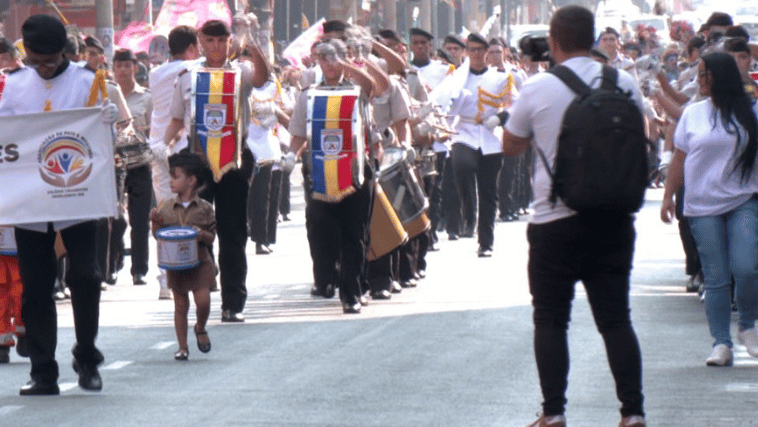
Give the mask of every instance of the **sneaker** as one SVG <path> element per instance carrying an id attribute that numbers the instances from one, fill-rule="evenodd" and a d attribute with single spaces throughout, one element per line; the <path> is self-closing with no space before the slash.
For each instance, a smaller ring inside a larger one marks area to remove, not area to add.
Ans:
<path id="1" fill-rule="evenodd" d="M 159 295 L 158 299 L 161 300 L 171 300 L 172 298 L 172 291 L 169 289 L 160 289 L 159 291 Z"/>
<path id="2" fill-rule="evenodd" d="M 647 427 L 644 417 L 637 415 L 632 415 L 630 416 L 622 417 L 619 427 Z"/>
<path id="3" fill-rule="evenodd" d="M 538 419 L 526 427 L 566 427 L 566 420 L 565 416 L 561 415 L 547 416 L 540 414 Z"/>
<path id="4" fill-rule="evenodd" d="M 706 360 L 706 366 L 720 366 L 724 367 L 728 366 L 732 366 L 733 362 L 733 356 L 732 351 L 727 345 L 723 344 L 719 344 L 714 346 L 711 354 Z"/>
<path id="5" fill-rule="evenodd" d="M 739 332 L 738 335 L 739 342 L 747 348 L 747 352 L 753 357 L 758 357 L 758 332 L 755 328 L 752 328 Z"/>

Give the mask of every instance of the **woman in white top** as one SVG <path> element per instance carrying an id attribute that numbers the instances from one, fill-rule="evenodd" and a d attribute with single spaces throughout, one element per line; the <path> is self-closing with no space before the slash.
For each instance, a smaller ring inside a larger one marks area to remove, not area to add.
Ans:
<path id="1" fill-rule="evenodd" d="M 730 328 L 731 314 L 731 278 L 734 277 L 736 302 L 739 313 L 738 337 L 751 356 L 758 357 L 758 338 L 755 327 L 755 321 L 758 314 L 758 194 L 758 178 L 755 168 L 758 145 L 758 126 L 752 101 L 744 90 L 735 60 L 728 53 L 716 52 L 704 56 L 698 66 L 698 77 L 701 94 L 707 99 L 687 106 L 680 119 L 674 137 L 675 150 L 670 167 L 661 210 L 661 220 L 670 222 L 674 214 L 673 196 L 683 183 L 686 189 L 684 200 L 684 216 L 688 218 L 702 262 L 705 281 L 705 308 L 711 334 L 714 339 L 713 349 L 705 364 L 709 366 L 730 366 L 733 362 Z"/>

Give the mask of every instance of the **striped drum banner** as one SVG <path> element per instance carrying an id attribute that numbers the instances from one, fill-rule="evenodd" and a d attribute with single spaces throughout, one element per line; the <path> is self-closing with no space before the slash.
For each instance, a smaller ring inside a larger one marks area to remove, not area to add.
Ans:
<path id="1" fill-rule="evenodd" d="M 195 143 L 194 150 L 202 152 L 207 159 L 214 176 L 214 180 L 218 182 L 226 171 L 237 168 L 237 164 L 240 157 L 240 144 L 238 132 L 239 102 L 240 77 L 236 70 L 216 69 L 200 69 L 193 72 L 193 88 L 192 92 L 194 97 L 193 108 L 194 115 L 193 124 Z"/>
<path id="2" fill-rule="evenodd" d="M 309 133 L 311 170 L 313 179 L 313 198 L 330 202 L 338 202 L 356 191 L 356 187 L 362 183 L 363 173 L 363 157 L 365 146 L 358 89 L 341 89 L 321 90 L 312 89 L 309 93 Z"/>

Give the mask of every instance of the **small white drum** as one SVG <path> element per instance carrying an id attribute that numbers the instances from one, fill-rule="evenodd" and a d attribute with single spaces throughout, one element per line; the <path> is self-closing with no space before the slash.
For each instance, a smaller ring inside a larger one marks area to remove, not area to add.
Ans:
<path id="1" fill-rule="evenodd" d="M 0 255 L 17 256 L 17 251 L 14 227 L 5 225 L 0 225 Z"/>
<path id="2" fill-rule="evenodd" d="M 197 267 L 199 263 L 198 257 L 197 230 L 190 227 L 165 227 L 157 231 L 158 266 L 166 270 L 185 270 Z"/>

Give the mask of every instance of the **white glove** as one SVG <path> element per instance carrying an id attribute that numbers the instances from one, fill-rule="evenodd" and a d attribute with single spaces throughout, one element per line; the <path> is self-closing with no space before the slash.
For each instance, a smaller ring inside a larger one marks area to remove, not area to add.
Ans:
<path id="1" fill-rule="evenodd" d="M 418 111 L 416 118 L 420 120 L 422 120 L 434 110 L 434 106 L 432 102 L 428 102 L 424 104 L 423 104 L 421 108 Z"/>
<path id="2" fill-rule="evenodd" d="M 496 115 L 492 115 L 494 116 L 487 117 L 483 122 L 484 126 L 489 130 L 491 131 L 495 129 L 496 127 L 500 125 L 500 118 Z"/>
<path id="3" fill-rule="evenodd" d="M 111 124 L 115 123 L 117 121 L 119 112 L 118 107 L 114 104 L 107 98 L 102 105 L 102 119 L 104 123 Z"/>
<path id="4" fill-rule="evenodd" d="M 659 169 L 661 169 L 665 167 L 668 167 L 671 161 L 673 155 L 673 151 L 663 151 L 665 152 L 661 153 L 660 160 Z"/>
<path id="5" fill-rule="evenodd" d="M 296 164 L 296 155 L 294 152 L 290 152 L 288 153 L 282 157 L 281 163 L 281 167 L 284 171 L 289 172 L 291 172 L 294 168 Z"/>

